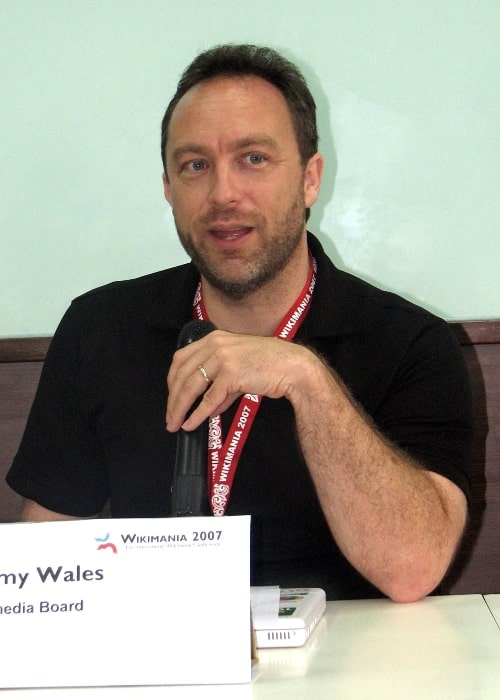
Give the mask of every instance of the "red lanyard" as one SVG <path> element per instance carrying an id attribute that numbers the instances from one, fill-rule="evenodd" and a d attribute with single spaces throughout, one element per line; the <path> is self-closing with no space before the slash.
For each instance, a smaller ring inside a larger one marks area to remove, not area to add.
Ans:
<path id="1" fill-rule="evenodd" d="M 209 466 L 208 471 L 208 492 L 213 516 L 224 515 L 229 499 L 232 485 L 242 450 L 262 400 L 260 395 L 245 394 L 241 399 L 224 443 L 222 439 L 222 422 L 220 414 L 209 419 L 208 442 Z M 310 268 L 307 281 L 301 293 L 277 327 L 273 335 L 284 340 L 292 340 L 306 316 L 309 310 L 316 279 L 316 261 L 310 254 Z M 201 320 L 209 320 L 202 298 L 202 287 L 200 281 L 193 302 L 194 317 Z"/>

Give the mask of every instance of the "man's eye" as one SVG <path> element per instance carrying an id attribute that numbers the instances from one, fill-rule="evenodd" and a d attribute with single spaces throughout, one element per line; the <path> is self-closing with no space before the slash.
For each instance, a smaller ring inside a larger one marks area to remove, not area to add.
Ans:
<path id="1" fill-rule="evenodd" d="M 184 166 L 188 171 L 193 172 L 200 172 L 204 170 L 206 166 L 206 164 L 204 160 L 200 159 L 190 161 Z"/>
<path id="2" fill-rule="evenodd" d="M 249 153 L 245 155 L 244 160 L 250 165 L 258 165 L 262 163 L 266 160 L 264 156 L 262 154 L 256 153 Z"/>

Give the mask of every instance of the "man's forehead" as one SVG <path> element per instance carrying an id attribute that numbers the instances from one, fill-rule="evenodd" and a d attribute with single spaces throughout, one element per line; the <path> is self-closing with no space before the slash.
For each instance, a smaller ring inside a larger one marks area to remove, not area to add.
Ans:
<path id="1" fill-rule="evenodd" d="M 185 131 L 193 131 L 200 133 L 209 125 L 222 125 L 229 129 L 247 121 L 251 133 L 272 134 L 277 129 L 281 131 L 288 126 L 294 129 L 287 102 L 279 89 L 264 79 L 253 75 L 235 76 L 221 75 L 199 82 L 183 95 L 173 111 L 169 127 L 169 139 L 184 135 Z"/>
<path id="2" fill-rule="evenodd" d="M 270 101 L 280 105 L 288 112 L 288 106 L 284 97 L 280 90 L 270 82 L 258 76 L 252 75 L 227 75 L 223 74 L 201 81 L 188 90 L 180 99 L 172 114 L 172 122 L 188 109 L 202 110 L 212 105 L 217 106 L 223 99 L 230 105 L 246 100 L 255 103 L 266 103 Z"/>
<path id="3" fill-rule="evenodd" d="M 254 90 L 259 87 L 262 89 L 273 91 L 281 95 L 281 91 L 271 82 L 260 76 L 253 74 L 242 74 L 223 73 L 201 80 L 195 84 L 180 98 L 179 103 L 187 96 L 201 92 L 220 91 L 233 88 L 237 89 L 242 87 L 249 90 Z"/>

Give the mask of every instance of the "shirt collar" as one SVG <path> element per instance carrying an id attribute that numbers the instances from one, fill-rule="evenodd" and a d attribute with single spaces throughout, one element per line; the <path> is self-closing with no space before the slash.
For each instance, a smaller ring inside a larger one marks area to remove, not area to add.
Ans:
<path id="1" fill-rule="evenodd" d="M 200 275 L 192 262 L 160 272 L 158 282 L 149 290 L 150 295 L 147 312 L 144 319 L 145 324 L 154 331 L 168 331 L 173 330 L 178 332 L 188 321 L 192 320 L 192 303 Z"/>
<path id="2" fill-rule="evenodd" d="M 326 254 L 318 238 L 308 232 L 308 245 L 317 262 L 318 272 L 311 308 L 297 337 L 323 337 L 340 336 L 357 332 L 366 327 L 367 319 L 358 313 L 358 301 L 360 296 L 359 291 L 365 283 L 351 275 L 338 269 Z M 192 319 L 192 304 L 199 278 L 199 274 L 193 262 L 185 264 L 157 274 L 157 283 L 147 288 L 150 296 L 144 320 L 147 326 L 156 331 L 179 331 L 183 325 Z"/>
<path id="3" fill-rule="evenodd" d="M 349 335 L 364 330 L 369 322 L 362 310 L 366 307 L 360 300 L 366 297 L 366 284 L 357 278 L 337 268 L 327 255 L 318 239 L 312 234 L 308 232 L 308 245 L 317 262 L 318 272 L 316 285 L 310 311 L 301 329 L 300 337 L 327 337 Z"/>

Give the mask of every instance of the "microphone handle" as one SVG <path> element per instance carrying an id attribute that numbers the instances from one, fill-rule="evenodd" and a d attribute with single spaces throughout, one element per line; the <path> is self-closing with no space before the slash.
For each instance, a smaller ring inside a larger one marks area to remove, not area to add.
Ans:
<path id="1" fill-rule="evenodd" d="M 208 421 L 204 421 L 198 428 L 190 432 L 180 429 L 177 438 L 177 449 L 175 465 L 176 465 L 173 484 L 171 513 L 173 517 L 196 516 L 210 516 L 207 491 L 208 426 Z"/>
<path id="2" fill-rule="evenodd" d="M 177 436 L 177 447 L 172 490 L 171 515 L 175 517 L 210 515 L 207 490 L 208 450 L 208 420 L 205 420 L 198 428 L 190 432 L 180 429 Z M 216 328 L 210 321 L 193 320 L 184 325 L 178 337 L 177 348 L 181 348 L 204 337 Z M 203 397 L 199 397 L 188 412 L 189 416 Z"/>

